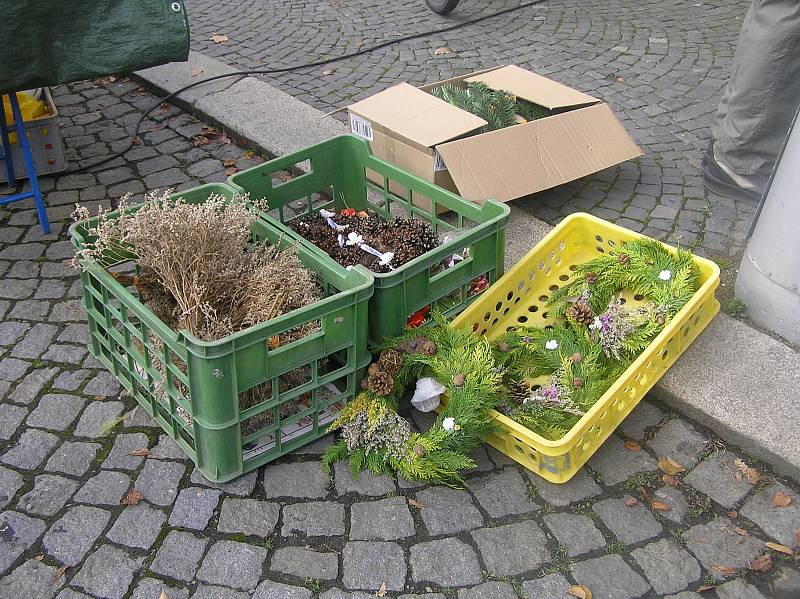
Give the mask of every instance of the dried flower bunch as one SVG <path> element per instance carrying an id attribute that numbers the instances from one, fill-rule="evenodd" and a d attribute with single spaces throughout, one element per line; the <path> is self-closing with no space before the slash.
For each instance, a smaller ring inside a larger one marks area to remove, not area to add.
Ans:
<path id="1" fill-rule="evenodd" d="M 144 204 L 128 211 L 127 197 L 120 201 L 118 214 L 101 211 L 87 233 L 94 240 L 79 252 L 83 261 L 107 264 L 110 257 L 126 252 L 132 256 L 138 268 L 138 275 L 133 281 L 147 305 L 174 330 L 185 329 L 204 341 L 214 340 L 314 302 L 322 297 L 313 273 L 304 267 L 293 248 L 281 249 L 252 239 L 251 228 L 257 217 L 255 208 L 265 210 L 263 203 L 240 195 L 230 199 L 213 193 L 204 203 L 191 204 L 181 198 L 173 199 L 166 193 L 160 197 L 155 194 L 148 195 Z M 77 207 L 74 216 L 81 221 L 91 216 L 86 208 Z M 291 331 L 291 338 L 300 338 L 311 330 Z"/>
<path id="2" fill-rule="evenodd" d="M 375 272 L 385 273 L 406 263 L 438 246 L 440 242 L 428 222 L 421 220 L 396 217 L 386 221 L 373 212 L 358 212 L 349 207 L 329 216 L 322 214 L 309 214 L 290 222 L 292 229 L 322 249 L 343 266 L 352 266 L 360 264 Z M 363 243 L 390 259 L 386 260 L 362 248 Z"/>

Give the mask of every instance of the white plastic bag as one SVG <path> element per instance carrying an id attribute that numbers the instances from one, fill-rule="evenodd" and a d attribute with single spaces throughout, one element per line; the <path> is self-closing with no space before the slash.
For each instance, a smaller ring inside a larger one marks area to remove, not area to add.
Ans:
<path id="1" fill-rule="evenodd" d="M 440 404 L 440 395 L 446 391 L 446 387 L 440 383 L 433 377 L 426 377 L 418 380 L 414 394 L 411 400 L 412 405 L 421 412 L 430 412 L 436 409 Z"/>

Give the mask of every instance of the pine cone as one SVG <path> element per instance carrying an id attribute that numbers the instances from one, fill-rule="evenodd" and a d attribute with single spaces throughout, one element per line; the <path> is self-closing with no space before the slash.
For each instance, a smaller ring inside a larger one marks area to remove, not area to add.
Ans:
<path id="1" fill-rule="evenodd" d="M 438 348 L 436 344 L 432 341 L 428 339 L 425 339 L 418 344 L 417 349 L 418 353 L 429 356 L 433 356 L 438 352 Z"/>
<path id="2" fill-rule="evenodd" d="M 531 396 L 531 390 L 529 385 L 523 381 L 512 381 L 507 387 L 507 395 L 510 402 L 517 404 L 522 404 L 524 400 Z"/>
<path id="3" fill-rule="evenodd" d="M 362 390 L 366 390 L 369 388 L 368 385 L 368 378 L 363 378 L 360 383 L 360 387 Z"/>
<path id="4" fill-rule="evenodd" d="M 368 377 L 378 373 L 384 371 L 381 367 L 378 362 L 374 362 L 369 365 L 367 373 L 368 373 Z"/>
<path id="5" fill-rule="evenodd" d="M 465 374 L 463 373 L 459 373 L 453 376 L 453 383 L 454 387 L 459 388 L 463 386 L 465 382 Z"/>
<path id="6" fill-rule="evenodd" d="M 623 265 L 625 265 L 629 264 L 630 260 L 630 256 L 629 255 L 624 253 L 620 253 L 618 256 L 618 262 Z"/>
<path id="7" fill-rule="evenodd" d="M 565 315 L 570 319 L 579 324 L 588 325 L 592 323 L 594 319 L 594 314 L 588 303 L 582 302 L 575 302 L 566 310 Z"/>
<path id="8" fill-rule="evenodd" d="M 499 351 L 504 353 L 509 351 L 509 344 L 501 341 L 497 344 L 497 348 Z"/>
<path id="9" fill-rule="evenodd" d="M 403 365 L 403 358 L 400 352 L 391 348 L 382 351 L 379 356 L 378 364 L 383 370 L 391 375 L 397 374 Z"/>
<path id="10" fill-rule="evenodd" d="M 593 272 L 589 272 L 584 275 L 584 279 L 587 284 L 592 285 L 596 283 L 598 277 L 597 273 Z"/>
<path id="11" fill-rule="evenodd" d="M 369 376 L 367 380 L 367 386 L 370 391 L 379 396 L 385 396 L 390 394 L 394 387 L 394 380 L 392 376 L 385 372 L 381 371 Z"/>

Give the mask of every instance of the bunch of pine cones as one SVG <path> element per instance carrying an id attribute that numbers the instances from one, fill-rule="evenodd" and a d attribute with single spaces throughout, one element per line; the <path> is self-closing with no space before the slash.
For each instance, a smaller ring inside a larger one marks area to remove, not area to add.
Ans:
<path id="1" fill-rule="evenodd" d="M 373 362 L 368 368 L 367 377 L 362 380 L 361 385 L 362 389 L 368 390 L 379 396 L 385 396 L 390 394 L 394 388 L 394 377 L 399 371 L 403 364 L 403 358 L 401 353 L 393 349 L 389 348 L 381 352 L 377 361 Z"/>
<path id="2" fill-rule="evenodd" d="M 362 236 L 364 243 L 383 253 L 388 252 L 395 253 L 390 265 L 395 268 L 412 260 L 438 246 L 439 242 L 429 223 L 418 219 L 397 218 L 387 221 L 381 219 L 377 214 L 364 212 L 353 214 L 340 212 L 332 219 L 339 225 L 345 228 L 342 234 L 346 237 L 349 232 L 356 232 Z M 317 214 L 310 214 L 291 221 L 290 225 L 293 230 L 319 247 L 343 266 L 354 266 L 360 264 L 375 272 L 383 273 L 391 271 L 388 266 L 380 265 L 377 257 L 353 245 L 340 246 L 338 239 L 339 232 L 333 229 L 323 217 Z"/>

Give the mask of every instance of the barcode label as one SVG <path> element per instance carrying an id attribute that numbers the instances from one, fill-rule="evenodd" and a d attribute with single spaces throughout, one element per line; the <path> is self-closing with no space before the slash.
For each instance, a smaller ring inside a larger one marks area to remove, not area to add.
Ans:
<path id="1" fill-rule="evenodd" d="M 448 170 L 438 150 L 435 150 L 434 157 L 434 172 L 446 171 Z"/>
<path id="2" fill-rule="evenodd" d="M 373 139 L 373 130 L 370 122 L 356 115 L 352 114 L 350 116 L 352 132 L 357 135 L 365 139 L 372 141 Z"/>

